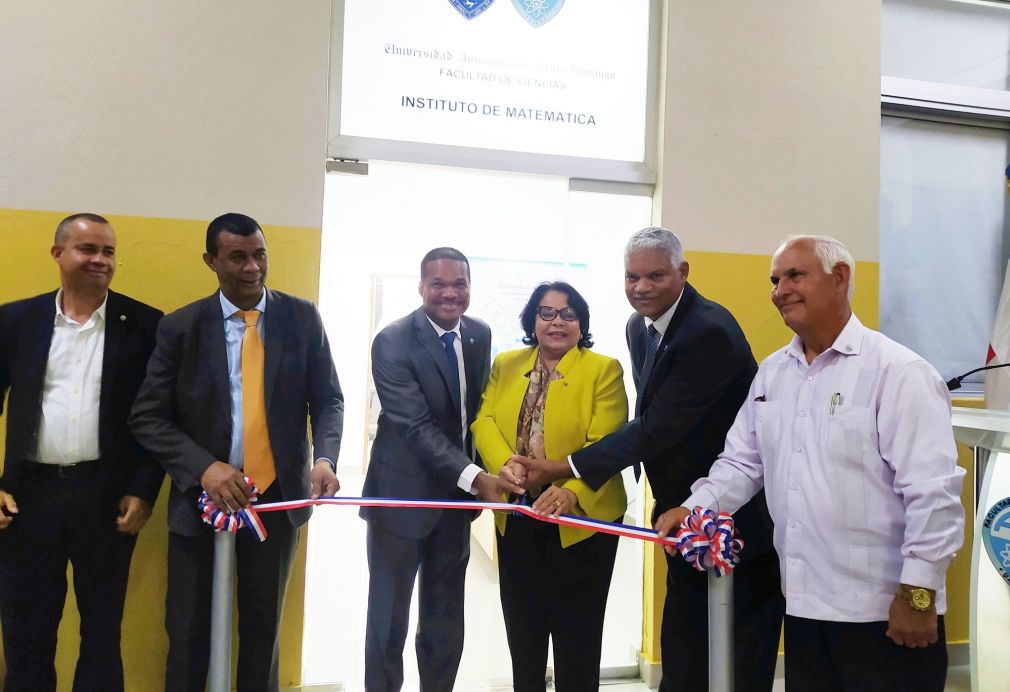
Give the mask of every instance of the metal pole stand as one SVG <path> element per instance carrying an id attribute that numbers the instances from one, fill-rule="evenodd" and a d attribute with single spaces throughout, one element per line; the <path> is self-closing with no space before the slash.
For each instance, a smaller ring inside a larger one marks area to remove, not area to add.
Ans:
<path id="1" fill-rule="evenodd" d="M 733 574 L 732 570 L 722 577 L 717 577 L 713 570 L 708 570 L 708 593 L 709 687 L 710 692 L 732 692 L 734 688 L 733 606 Z"/>
<path id="2" fill-rule="evenodd" d="M 215 534 L 211 616 L 211 638 L 209 672 L 209 692 L 231 692 L 231 647 L 232 625 L 233 591 L 235 564 L 235 547 L 236 533 L 227 531 L 222 531 Z"/>

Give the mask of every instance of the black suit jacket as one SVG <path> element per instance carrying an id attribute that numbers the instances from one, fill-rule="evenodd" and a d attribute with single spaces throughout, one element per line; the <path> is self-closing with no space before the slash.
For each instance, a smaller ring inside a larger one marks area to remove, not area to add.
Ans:
<path id="1" fill-rule="evenodd" d="M 470 431 L 461 429 L 459 394 L 451 384 L 448 361 L 442 343 L 421 308 L 390 324 L 377 334 L 372 345 L 372 374 L 382 407 L 363 491 L 366 496 L 424 499 L 474 499 L 456 486 L 460 475 L 474 457 Z M 468 422 L 474 421 L 490 368 L 490 329 L 483 321 L 463 316 L 460 327 L 467 391 L 466 412 Z M 405 510 L 372 507 L 360 510 L 362 517 L 389 532 L 408 538 L 422 538 L 432 532 L 442 510 L 417 509 Z"/>
<path id="2" fill-rule="evenodd" d="M 218 292 L 166 316 L 159 325 L 156 347 L 129 422 L 134 434 L 173 478 L 168 511 L 169 530 L 193 537 L 206 530 L 197 509 L 201 475 L 213 461 L 228 461 L 231 445 L 231 403 L 223 316 Z M 280 492 L 286 501 L 308 496 L 310 461 L 305 417 L 310 417 L 314 456 L 337 460 L 343 421 L 343 399 L 320 315 L 310 302 L 269 289 L 264 314 L 264 381 L 268 429 Z M 306 522 L 310 513 L 307 508 L 286 513 L 296 526 Z"/>
<path id="3" fill-rule="evenodd" d="M 706 474 L 725 445 L 725 437 L 747 395 L 757 366 L 746 338 L 735 319 L 725 308 L 701 296 L 690 284 L 685 284 L 681 300 L 661 343 L 659 353 L 647 382 L 639 381 L 648 343 L 644 319 L 636 313 L 629 319 L 626 331 L 638 396 L 636 418 L 616 432 L 572 455 L 572 460 L 583 479 L 596 489 L 624 467 L 642 461 L 656 500 L 654 518 L 689 497 L 691 484 Z M 735 514 L 735 523 L 746 544 L 743 559 L 771 549 L 771 524 L 762 492 Z"/>
<path id="4" fill-rule="evenodd" d="M 127 425 L 130 408 L 143 380 L 148 359 L 153 349 L 161 311 L 109 290 L 106 306 L 106 319 L 99 409 L 99 445 L 102 469 L 108 480 L 107 487 L 116 500 L 125 495 L 134 495 L 154 504 L 164 476 L 163 470 L 132 436 Z M 56 291 L 0 306 L 0 413 L 3 409 L 4 394 L 9 390 L 5 463 L 0 485 L 15 491 L 28 463 L 36 462 L 43 390 L 56 313 Z"/>

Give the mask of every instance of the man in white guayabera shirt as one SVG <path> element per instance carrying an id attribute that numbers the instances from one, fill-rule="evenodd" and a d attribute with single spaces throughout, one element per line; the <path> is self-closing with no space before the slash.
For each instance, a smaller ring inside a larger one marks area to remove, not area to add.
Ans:
<path id="1" fill-rule="evenodd" d="M 60 290 L 0 306 L 0 408 L 8 389 L 6 449 L 0 487 L 0 611 L 6 668 L 4 692 L 56 690 L 55 655 L 58 629 L 66 597 L 68 560 L 73 566 L 74 589 L 80 618 L 80 645 L 73 690 L 122 690 L 124 686 L 120 646 L 120 629 L 131 558 L 137 535 L 149 518 L 165 473 L 133 438 L 127 427 L 127 418 L 153 348 L 161 312 L 108 289 L 117 265 L 115 233 L 105 218 L 94 214 L 73 214 L 58 224 L 51 253 L 60 271 Z"/>
<path id="2" fill-rule="evenodd" d="M 728 434 L 725 448 L 708 475 L 695 483 L 681 507 L 668 510 L 656 525 L 663 534 L 674 531 L 690 508 L 698 505 L 732 513 L 763 487 L 775 525 L 774 542 L 780 558 L 785 601 L 786 690 L 944 690 L 947 664 L 944 625 L 946 571 L 963 539 L 964 513 L 959 499 L 964 471 L 957 466 L 947 389 L 936 370 L 914 352 L 861 324 L 850 308 L 855 265 L 851 255 L 838 240 L 823 236 L 792 237 L 775 252 L 771 266 L 772 300 L 795 337 L 761 364 L 748 396 Z"/>

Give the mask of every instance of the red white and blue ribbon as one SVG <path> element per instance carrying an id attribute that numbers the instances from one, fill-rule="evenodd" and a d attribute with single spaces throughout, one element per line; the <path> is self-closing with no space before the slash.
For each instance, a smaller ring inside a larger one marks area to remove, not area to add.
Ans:
<path id="1" fill-rule="evenodd" d="M 247 507 L 235 513 L 229 513 L 217 505 L 209 496 L 207 492 L 203 491 L 200 496 L 198 502 L 203 522 L 211 526 L 218 532 L 236 532 L 241 528 L 249 528 L 258 538 L 260 542 L 265 541 L 267 537 L 267 532 L 261 520 L 257 514 L 259 507 L 255 507 L 251 504 Z M 258 493 L 258 489 L 249 477 L 244 477 L 250 489 L 253 503 L 255 503 Z"/>
<path id="2" fill-rule="evenodd" d="M 488 510 L 520 513 L 535 519 L 554 524 L 652 542 L 666 546 L 675 546 L 685 559 L 699 571 L 711 569 L 719 576 L 727 574 L 739 561 L 739 553 L 745 544 L 736 535 L 732 518 L 726 513 L 717 514 L 697 506 L 685 520 L 674 537 L 660 537 L 654 529 L 565 514 L 557 516 L 539 514 L 529 506 L 499 502 L 406 499 L 402 498 L 348 497 L 328 497 L 258 504 L 256 500 L 257 488 L 247 477 L 252 493 L 252 504 L 238 512 L 230 514 L 218 507 L 204 491 L 198 499 L 203 521 L 218 531 L 236 532 L 241 528 L 248 528 L 262 541 L 266 540 L 267 532 L 258 514 L 264 512 L 285 511 L 315 506 L 336 506 L 445 509 L 450 510 Z"/>
<path id="3" fill-rule="evenodd" d="M 214 527 L 218 531 L 235 531 L 239 528 L 248 527 L 258 535 L 261 541 L 266 539 L 266 532 L 257 514 L 265 512 L 283 511 L 315 506 L 338 506 L 441 509 L 456 510 L 489 510 L 521 513 L 532 518 L 550 523 L 653 542 L 663 545 L 675 545 L 673 537 L 660 537 L 653 529 L 565 514 L 559 516 L 541 515 L 528 506 L 498 502 L 404 499 L 398 498 L 350 497 L 329 497 L 258 504 L 252 505 L 235 514 L 228 515 L 202 492 L 200 502 L 204 522 Z"/>
<path id="4" fill-rule="evenodd" d="M 731 571 L 740 561 L 739 554 L 745 544 L 737 537 L 732 518 L 728 513 L 722 512 L 717 514 L 711 510 L 696 506 L 684 520 L 674 537 L 677 549 L 688 563 L 699 571 L 713 570 L 717 576 L 723 576 Z"/>

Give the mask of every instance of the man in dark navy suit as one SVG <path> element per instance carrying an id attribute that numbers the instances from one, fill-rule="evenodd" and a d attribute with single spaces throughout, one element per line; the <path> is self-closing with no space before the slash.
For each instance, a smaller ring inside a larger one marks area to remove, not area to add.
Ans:
<path id="1" fill-rule="evenodd" d="M 165 473 L 136 442 L 127 428 L 128 413 L 143 379 L 161 312 L 108 289 L 116 268 L 116 238 L 110 223 L 99 215 L 83 213 L 69 216 L 58 224 L 51 253 L 60 270 L 60 290 L 0 306 L 0 411 L 8 389 L 6 454 L 0 487 L 0 614 L 7 671 L 4 688 L 7 692 L 56 690 L 54 661 L 58 630 L 67 591 L 67 562 L 73 564 L 74 588 L 81 620 L 79 653 L 73 690 L 123 690 L 123 669 L 120 651 L 120 630 L 131 558 L 137 535 L 149 518 Z"/>
<path id="2" fill-rule="evenodd" d="M 705 475 L 724 446 L 726 434 L 743 402 L 757 368 L 747 340 L 735 319 L 725 308 L 701 296 L 687 281 L 689 270 L 679 239 L 665 228 L 645 228 L 632 235 L 625 250 L 625 285 L 627 297 L 636 313 L 629 318 L 626 331 L 637 392 L 636 417 L 616 432 L 573 454 L 566 464 L 554 465 L 522 457 L 515 460 L 528 470 L 527 487 L 557 478 L 559 473 L 579 476 L 595 489 L 626 466 L 643 464 L 655 499 L 652 522 L 689 495 L 692 483 Z M 735 523 L 746 544 L 735 577 L 735 683 L 738 690 L 771 690 L 784 608 L 777 558 L 772 545 L 772 525 L 762 493 L 735 514 Z M 695 571 L 679 556 L 667 557 L 668 579 L 661 635 L 663 674 L 660 690 L 707 690 L 707 575 Z M 533 507 L 548 514 L 550 507 Z"/>

